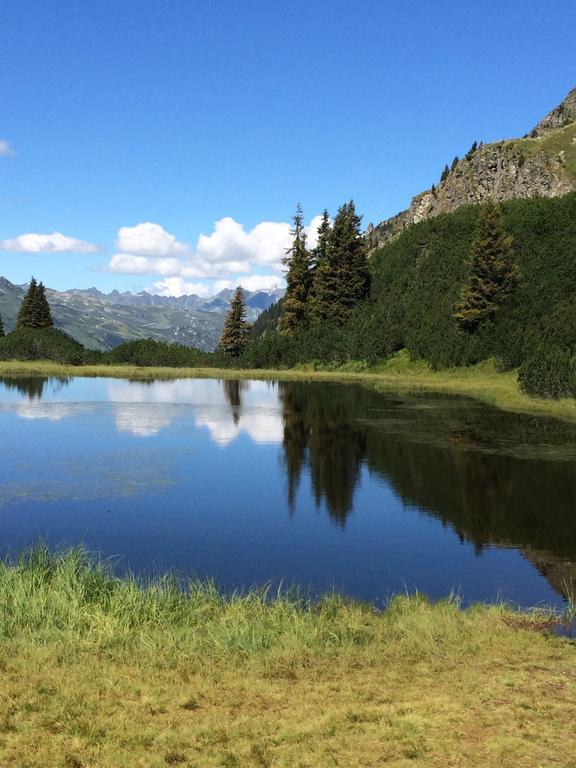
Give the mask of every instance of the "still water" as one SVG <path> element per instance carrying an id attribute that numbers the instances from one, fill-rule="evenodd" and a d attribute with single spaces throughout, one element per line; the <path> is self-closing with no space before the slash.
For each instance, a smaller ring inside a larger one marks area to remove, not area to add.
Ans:
<path id="1" fill-rule="evenodd" d="M 0 554 L 13 553 L 41 539 L 54 546 L 78 543 L 113 559 L 116 569 L 149 573 L 168 569 L 214 579 L 227 590 L 269 583 L 295 584 L 314 594 L 332 588 L 380 604 L 394 592 L 418 589 L 436 599 L 456 590 L 466 601 L 503 599 L 526 607 L 541 603 L 562 607 L 566 591 L 576 588 L 576 427 L 556 421 L 505 413 L 466 399 L 443 396 L 396 396 L 357 384 L 199 380 L 135 382 L 125 380 L 13 378 L 0 380 Z"/>

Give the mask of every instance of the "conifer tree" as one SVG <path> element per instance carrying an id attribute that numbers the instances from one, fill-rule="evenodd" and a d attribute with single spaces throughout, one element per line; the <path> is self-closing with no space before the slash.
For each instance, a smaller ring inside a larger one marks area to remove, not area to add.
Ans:
<path id="1" fill-rule="evenodd" d="M 313 297 L 310 303 L 310 316 L 313 321 L 332 320 L 339 324 L 344 323 L 349 317 L 354 306 L 368 294 L 370 286 L 370 274 L 368 266 L 367 246 L 360 230 L 361 218 L 356 212 L 354 203 L 351 201 L 340 207 L 331 228 L 326 231 L 326 255 L 318 261 L 314 276 Z"/>
<path id="2" fill-rule="evenodd" d="M 30 327 L 35 327 L 33 324 L 34 309 L 36 305 L 36 299 L 38 288 L 37 282 L 32 276 L 28 290 L 21 304 L 17 318 L 16 326 L 17 328 Z"/>
<path id="3" fill-rule="evenodd" d="M 248 325 L 245 320 L 246 316 L 246 308 L 242 288 L 238 286 L 231 302 L 230 309 L 226 317 L 223 330 L 218 347 L 227 354 L 233 357 L 238 357 L 246 347 L 248 343 Z"/>
<path id="4" fill-rule="evenodd" d="M 328 211 L 325 210 L 318 231 L 318 240 L 317 245 L 313 252 L 312 261 L 313 276 L 309 302 L 308 313 L 311 322 L 321 322 L 330 318 L 332 313 L 334 304 L 340 292 L 338 269 L 333 257 L 333 251 L 331 247 L 331 236 L 332 228 Z"/>
<path id="5" fill-rule="evenodd" d="M 3 323 L 1 315 L 0 316 L 0 338 L 5 336 L 5 332 Z"/>
<path id="6" fill-rule="evenodd" d="M 459 301 L 455 308 L 454 317 L 462 329 L 468 333 L 475 333 L 484 321 L 492 319 L 498 310 L 515 288 L 518 278 L 518 272 L 512 238 L 505 231 L 501 207 L 493 203 L 488 203 L 481 214 L 477 235 L 472 245 L 469 262 L 469 273 L 467 281 L 462 289 Z"/>
<path id="7" fill-rule="evenodd" d="M 283 302 L 283 309 L 279 329 L 282 334 L 291 335 L 303 327 L 305 319 L 308 297 L 311 283 L 310 254 L 306 247 L 306 236 L 303 225 L 303 216 L 302 207 L 298 205 L 293 219 L 294 225 L 291 231 L 293 238 L 293 243 L 282 262 L 287 268 L 286 278 L 287 286 Z"/>
<path id="8" fill-rule="evenodd" d="M 38 284 L 34 277 L 32 277 L 28 290 L 22 302 L 17 320 L 17 328 L 27 327 L 30 328 L 45 328 L 54 326 L 51 314 L 50 307 L 45 294 L 45 289 L 42 283 Z"/>
<path id="9" fill-rule="evenodd" d="M 44 328 L 53 327 L 53 321 L 49 304 L 45 292 L 45 288 L 42 282 L 40 282 L 37 288 L 34 310 L 34 319 L 36 323 L 35 327 L 40 328 Z"/>

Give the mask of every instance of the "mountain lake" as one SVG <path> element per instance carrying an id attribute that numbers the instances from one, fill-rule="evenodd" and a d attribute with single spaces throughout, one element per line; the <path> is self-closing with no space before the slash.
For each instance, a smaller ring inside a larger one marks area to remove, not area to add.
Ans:
<path id="1" fill-rule="evenodd" d="M 576 588 L 576 425 L 540 417 L 508 413 L 466 398 L 437 395 L 396 395 L 367 385 L 300 381 L 282 382 L 194 379 L 135 381 L 116 379 L 0 378 L 0 432 L 3 446 L 0 473 L 0 555 L 12 555 L 42 540 L 53 548 L 79 544 L 109 560 L 116 571 L 152 575 L 171 570 L 183 576 L 210 578 L 227 591 L 267 585 L 273 589 L 296 586 L 312 596 L 333 589 L 380 606 L 394 593 L 420 591 L 436 599 L 456 592 L 464 603 L 503 600 L 522 607 L 541 605 L 562 608 Z"/>

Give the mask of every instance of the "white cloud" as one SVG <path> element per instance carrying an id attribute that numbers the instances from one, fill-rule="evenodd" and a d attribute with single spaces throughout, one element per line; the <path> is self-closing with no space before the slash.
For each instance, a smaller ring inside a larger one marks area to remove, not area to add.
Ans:
<path id="1" fill-rule="evenodd" d="M 13 149 L 8 140 L 0 139 L 0 157 L 9 157 L 15 154 Z"/>
<path id="2" fill-rule="evenodd" d="M 99 250 L 97 246 L 86 241 L 64 235 L 58 232 L 54 232 L 51 234 L 42 234 L 32 233 L 20 235 L 13 239 L 8 239 L 0 241 L 0 250 L 12 252 L 31 253 L 76 253 L 80 254 L 95 253 Z"/>
<path id="3" fill-rule="evenodd" d="M 186 279 L 191 280 L 216 279 L 224 287 L 231 287 L 240 284 L 249 290 L 269 289 L 282 286 L 283 259 L 291 243 L 290 224 L 282 222 L 261 222 L 249 231 L 231 217 L 224 217 L 216 222 L 211 235 L 200 234 L 195 247 L 180 242 L 160 225 L 149 222 L 140 223 L 133 227 L 122 227 L 119 231 L 116 244 L 118 250 L 108 263 L 107 270 L 114 273 L 136 275 L 154 274 L 166 278 L 154 286 L 165 295 L 181 295 L 188 292 L 206 295 L 207 287 L 203 284 L 186 283 Z M 316 215 L 306 229 L 310 247 L 315 247 L 317 230 L 321 217 Z M 272 274 L 254 274 L 258 271 L 267 271 Z"/>
<path id="4" fill-rule="evenodd" d="M 123 253 L 149 257 L 178 257 L 189 252 L 191 247 L 177 241 L 175 236 L 167 232 L 161 225 L 149 222 L 144 222 L 132 227 L 120 227 L 115 247 Z"/>
<path id="5" fill-rule="evenodd" d="M 180 277 L 168 277 L 162 281 L 155 283 L 152 287 L 151 292 L 161 296 L 171 296 L 178 297 L 193 294 L 203 298 L 213 295 L 214 291 L 207 283 L 192 283 L 186 282 L 184 278 Z"/>
<path id="6" fill-rule="evenodd" d="M 247 277 L 240 276 L 227 280 L 219 280 L 214 283 L 213 288 L 214 293 L 218 293 L 222 290 L 235 288 L 239 285 L 249 291 L 269 291 L 285 287 L 285 281 L 282 277 L 275 275 L 266 275 L 254 274 Z"/>

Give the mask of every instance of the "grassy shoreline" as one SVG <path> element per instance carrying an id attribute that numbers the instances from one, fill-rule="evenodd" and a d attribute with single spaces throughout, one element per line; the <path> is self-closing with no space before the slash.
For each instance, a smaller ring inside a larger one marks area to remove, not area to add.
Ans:
<path id="1" fill-rule="evenodd" d="M 184 593 L 168 578 L 144 586 L 129 578 L 116 578 L 77 550 L 55 555 L 39 549 L 16 563 L 0 562 L 0 765 L 34 768 L 50 766 L 167 766 L 283 768 L 405 766 L 441 768 L 448 766 L 571 766 L 576 749 L 576 645 L 545 631 L 550 617 L 543 613 L 520 614 L 501 606 L 476 606 L 463 611 L 453 599 L 432 604 L 420 596 L 394 598 L 383 613 L 334 595 L 315 605 L 284 596 L 254 592 L 225 597 L 209 584 L 194 584 Z"/>
<path id="2" fill-rule="evenodd" d="M 362 383 L 392 392 L 434 392 L 467 396 L 504 410 L 522 413 L 547 416 L 576 422 L 576 399 L 549 400 L 528 396 L 519 390 L 516 371 L 499 372 L 491 361 L 467 368 L 458 368 L 434 371 L 425 363 L 411 360 L 404 354 L 399 354 L 377 367 L 367 370 L 354 370 L 354 366 L 345 366 L 332 370 L 317 370 L 310 368 L 278 369 L 184 368 L 154 367 L 141 367 L 129 365 L 89 365 L 81 366 L 63 365 L 49 361 L 0 361 L 0 376 L 71 376 L 123 378 L 148 380 L 155 378 L 170 379 L 197 378 L 328 381 Z"/>

